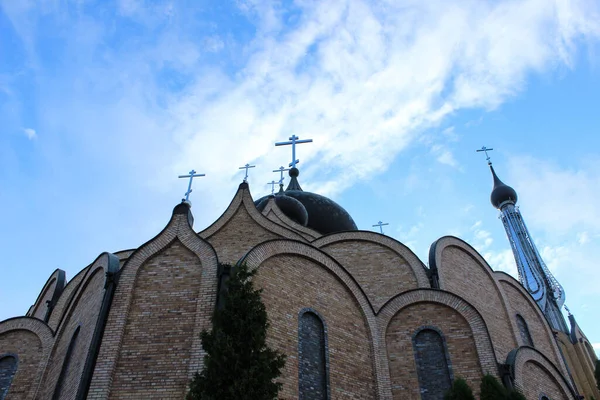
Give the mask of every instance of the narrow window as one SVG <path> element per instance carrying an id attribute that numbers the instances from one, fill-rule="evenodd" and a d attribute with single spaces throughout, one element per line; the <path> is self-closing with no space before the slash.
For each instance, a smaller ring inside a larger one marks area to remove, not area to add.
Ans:
<path id="1" fill-rule="evenodd" d="M 17 357 L 11 354 L 7 354 L 0 356 L 0 400 L 4 400 L 6 398 L 7 394 L 17 370 L 18 362 Z"/>
<path id="2" fill-rule="evenodd" d="M 328 382 L 327 347 L 326 327 L 321 317 L 314 310 L 306 309 L 301 311 L 299 318 L 299 400 L 329 400 Z"/>
<path id="3" fill-rule="evenodd" d="M 445 393 L 451 386 L 452 378 L 452 374 L 450 362 L 447 352 L 444 339 L 441 333 L 437 328 L 431 327 L 423 327 L 413 335 L 413 347 L 417 369 L 421 398 L 424 400 L 438 400 L 443 398 Z"/>
<path id="4" fill-rule="evenodd" d="M 548 397 L 545 395 L 541 395 L 540 398 L 540 400 L 550 400 L 549 397 Z"/>
<path id="5" fill-rule="evenodd" d="M 80 331 L 80 326 L 78 326 L 73 334 L 70 342 L 65 356 L 60 374 L 55 389 L 52 400 L 56 400 L 60 399 L 65 379 L 68 373 L 73 351 L 76 345 L 78 336 Z"/>
<path id="6" fill-rule="evenodd" d="M 523 343 L 527 346 L 533 347 L 534 346 L 532 338 L 526 322 L 522 316 L 518 314 L 516 316 L 517 321 L 517 325 L 522 339 Z"/>

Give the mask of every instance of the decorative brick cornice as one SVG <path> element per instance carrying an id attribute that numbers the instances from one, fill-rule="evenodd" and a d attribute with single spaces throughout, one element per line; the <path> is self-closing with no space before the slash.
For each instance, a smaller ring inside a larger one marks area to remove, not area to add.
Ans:
<path id="1" fill-rule="evenodd" d="M 242 183 L 228 207 L 225 211 L 214 223 L 204 230 L 198 233 L 200 237 L 206 240 L 218 232 L 226 226 L 240 208 L 244 208 L 248 214 L 257 224 L 265 229 L 282 237 L 292 239 L 304 241 L 306 240 L 303 236 L 289 228 L 283 226 L 272 221 L 259 212 L 254 203 L 247 183 Z"/>
<path id="2" fill-rule="evenodd" d="M 577 399 L 577 395 L 565 377 L 553 363 L 544 355 L 534 348 L 526 346 L 523 346 L 510 352 L 506 362 L 510 368 L 511 377 L 513 378 L 516 388 L 523 391 L 529 382 L 523 382 L 524 372 L 524 367 L 527 362 L 532 362 L 545 371 L 553 378 L 555 382 L 561 389 L 566 398 Z"/>
<path id="3" fill-rule="evenodd" d="M 203 329 L 208 328 L 208 322 L 214 308 L 214 304 L 205 304 L 201 301 L 204 295 L 216 300 L 217 276 L 217 256 L 213 247 L 194 232 L 190 224 L 190 220 L 186 214 L 181 212 L 182 205 L 178 205 L 166 227 L 154 238 L 141 246 L 130 256 L 119 273 L 119 278 L 112 306 L 110 310 L 95 370 L 93 375 L 88 398 L 107 398 L 110 392 L 114 373 L 119 355 L 126 324 L 133 298 L 133 290 L 139 269 L 146 261 L 166 248 L 173 242 L 177 240 L 190 251 L 197 256 L 202 266 L 202 275 L 196 311 L 196 321 L 193 336 L 192 348 L 188 374 L 190 378 L 201 368 L 203 356 L 200 339 L 200 333 Z"/>
<path id="4" fill-rule="evenodd" d="M 385 247 L 389 249 L 400 257 L 407 261 L 414 274 L 418 284 L 418 287 L 429 288 L 430 286 L 425 266 L 421 261 L 410 249 L 400 242 L 392 238 L 375 232 L 365 231 L 347 231 L 345 232 L 333 233 L 314 240 L 311 244 L 318 248 L 322 248 L 332 244 L 348 241 L 361 241 L 374 243 Z"/>

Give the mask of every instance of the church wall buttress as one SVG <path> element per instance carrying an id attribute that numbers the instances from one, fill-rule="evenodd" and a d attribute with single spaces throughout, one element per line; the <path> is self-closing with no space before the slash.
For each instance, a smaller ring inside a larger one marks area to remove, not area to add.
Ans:
<path id="1" fill-rule="evenodd" d="M 327 340 L 329 379 L 332 399 L 377 399 L 373 364 L 372 343 L 364 314 L 352 294 L 337 277 L 321 265 L 302 256 L 286 255 L 276 255 L 259 264 L 255 281 L 256 286 L 263 289 L 262 297 L 267 309 L 271 324 L 268 340 L 268 344 L 288 355 L 286 365 L 280 380 L 284 384 L 279 398 L 291 399 L 298 398 L 299 381 L 298 352 L 299 348 L 298 333 L 300 311 L 307 308 L 315 310 L 323 320 L 327 327 Z"/>

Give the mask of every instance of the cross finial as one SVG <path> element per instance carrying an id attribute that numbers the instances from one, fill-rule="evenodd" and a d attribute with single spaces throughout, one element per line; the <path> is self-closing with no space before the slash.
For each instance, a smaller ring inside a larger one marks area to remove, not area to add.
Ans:
<path id="1" fill-rule="evenodd" d="M 488 163 L 488 165 L 492 165 L 491 159 L 490 158 L 488 154 L 488 151 L 492 151 L 494 149 L 492 148 L 488 148 L 484 146 L 482 146 L 482 148 L 475 151 L 480 152 L 484 152 L 486 156 L 486 159 Z"/>
<path id="2" fill-rule="evenodd" d="M 292 147 L 292 161 L 289 165 L 289 167 L 294 168 L 296 168 L 296 164 L 301 160 L 297 159 L 296 158 L 296 146 L 297 144 L 308 143 L 312 142 L 312 139 L 299 140 L 298 141 L 299 137 L 293 135 L 289 138 L 289 142 L 279 142 L 275 143 L 275 146 L 291 145 Z"/>
<path id="3" fill-rule="evenodd" d="M 248 176 L 248 169 L 250 168 L 254 168 L 255 166 L 256 165 L 251 165 L 247 163 L 245 166 L 241 167 L 238 168 L 241 169 L 245 169 L 245 176 L 243 180 L 243 182 L 247 182 Z"/>
<path id="4" fill-rule="evenodd" d="M 381 234 L 385 233 L 383 231 L 383 226 L 389 225 L 389 223 L 384 223 L 381 221 L 380 221 L 376 224 L 371 226 L 375 227 L 379 227 L 380 228 L 380 232 Z"/>
<path id="5" fill-rule="evenodd" d="M 189 200 L 189 196 L 192 191 L 191 186 L 192 186 L 192 182 L 194 177 L 202 177 L 206 175 L 204 174 L 196 174 L 196 170 L 191 170 L 188 175 L 180 175 L 179 178 L 189 178 L 189 183 L 187 192 L 185 194 L 185 199 L 184 199 L 187 203 Z"/>
<path id="6" fill-rule="evenodd" d="M 283 181 L 284 179 L 283 175 L 284 171 L 288 171 L 290 170 L 289 168 L 287 169 L 282 166 L 279 169 L 275 170 L 272 171 L 275 172 L 280 172 L 280 180 L 278 181 L 279 185 L 283 185 Z"/>
<path id="7" fill-rule="evenodd" d="M 272 186 L 272 196 L 274 193 L 274 188 L 276 183 L 273 179 L 272 181 L 267 183 L 267 184 Z"/>

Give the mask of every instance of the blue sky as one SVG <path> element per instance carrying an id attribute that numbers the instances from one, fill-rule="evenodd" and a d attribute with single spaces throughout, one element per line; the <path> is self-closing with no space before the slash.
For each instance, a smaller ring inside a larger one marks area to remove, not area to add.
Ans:
<path id="1" fill-rule="evenodd" d="M 484 145 L 495 148 L 491 155 L 499 176 L 519 192 L 521 211 L 547 264 L 566 289 L 567 303 L 592 342 L 600 349 L 600 323 L 597 319 L 600 287 L 594 255 L 600 251 L 600 139 L 597 131 L 600 124 L 600 7 L 597 1 L 574 0 L 474 1 L 254 1 L 180 1 L 0 0 L 0 244 L 1 258 L 0 320 L 25 313 L 54 268 L 64 269 L 69 279 L 103 252 L 138 247 L 162 229 L 187 186 L 176 177 L 193 168 L 208 175 L 198 180 L 192 195 L 196 229 L 201 230 L 223 213 L 244 174 L 236 169 L 248 162 L 258 165 L 250 171 L 250 186 L 255 199 L 267 193 L 276 168 L 289 162 L 289 151 L 272 146 L 292 134 L 315 141 L 298 147 L 302 188 L 330 196 L 349 211 L 361 229 L 368 229 L 379 220 L 390 223 L 385 233 L 410 246 L 425 263 L 430 243 L 444 235 L 456 235 L 474 245 L 495 269 L 517 272 L 497 211 L 488 203 L 492 181 L 483 156 L 474 151 Z"/>

